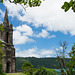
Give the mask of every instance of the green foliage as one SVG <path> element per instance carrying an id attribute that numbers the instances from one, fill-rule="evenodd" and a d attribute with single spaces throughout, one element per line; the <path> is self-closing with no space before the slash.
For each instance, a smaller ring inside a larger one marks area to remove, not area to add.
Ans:
<path id="1" fill-rule="evenodd" d="M 28 62 L 24 62 L 24 65 L 23 63 L 22 68 L 27 75 L 32 75 L 33 71 L 33 65 L 32 64 Z"/>
<path id="2" fill-rule="evenodd" d="M 4 58 L 3 51 L 1 49 L 3 46 L 1 43 L 1 40 L 0 42 L 0 73 L 2 73 L 2 66 L 3 68 L 2 63 L 2 59 Z"/>
<path id="3" fill-rule="evenodd" d="M 75 42 L 73 46 L 72 45 L 72 50 L 69 54 L 69 55 L 71 59 L 67 64 L 69 70 L 68 71 L 69 75 L 75 75 Z"/>
<path id="4" fill-rule="evenodd" d="M 32 64 L 28 62 L 24 62 L 23 66 L 22 64 L 22 69 L 24 70 L 30 68 L 34 67 L 33 66 Z"/>
<path id="5" fill-rule="evenodd" d="M 3 2 L 3 0 L 0 0 L 0 2 L 4 3 Z"/>
<path id="6" fill-rule="evenodd" d="M 2 60 L 4 57 L 3 51 L 1 49 L 4 45 L 2 45 L 2 41 L 0 41 L 0 71 L 0 75 L 5 75 L 3 72 L 3 67 Z M 0 31 L 3 31 L 3 27 L 0 23 Z M 1 3 L 2 1 L 3 0 L 0 1 Z"/>
<path id="7" fill-rule="evenodd" d="M 1 72 L 0 75 L 7 75 L 3 72 Z"/>
<path id="8" fill-rule="evenodd" d="M 0 23 L 0 31 L 3 31 L 3 27 Z"/>
<path id="9" fill-rule="evenodd" d="M 21 73 L 8 73 L 5 75 L 25 75 L 27 74 Z"/>
<path id="10" fill-rule="evenodd" d="M 56 71 L 52 69 L 48 69 L 43 67 L 40 67 L 40 68 L 35 71 L 34 71 L 33 75 L 57 75 Z"/>
<path id="11" fill-rule="evenodd" d="M 30 62 L 33 66 L 34 68 L 38 68 L 38 66 L 43 66 L 47 68 L 51 68 L 55 69 L 54 64 L 55 66 L 56 64 L 59 69 L 59 65 L 57 61 L 56 62 L 57 58 L 41 58 L 29 57 L 24 58 L 20 57 L 16 57 L 16 70 L 23 70 L 21 68 L 23 63 L 26 62 Z M 66 63 L 69 61 L 71 60 L 68 58 L 66 58 Z M 44 62 L 44 63 L 43 64 L 43 62 Z"/>
<path id="12" fill-rule="evenodd" d="M 0 73 L 2 74 L 3 73 L 2 70 L 3 65 L 2 62 L 3 56 L 4 58 L 3 52 L 0 48 Z"/>
<path id="13" fill-rule="evenodd" d="M 0 43 L 0 61 L 4 58 L 3 51 L 1 49 L 3 46 L 1 40 Z"/>
<path id="14" fill-rule="evenodd" d="M 60 67 L 61 75 L 65 75 L 65 70 L 67 75 L 67 70 L 65 58 L 65 52 L 67 48 L 68 43 L 65 41 L 61 41 L 58 43 L 61 48 L 62 46 L 62 52 L 60 48 L 59 52 L 58 50 L 56 54 L 58 55 L 57 56 L 58 60 L 57 60 Z M 56 66 L 55 66 L 55 67 L 59 68 Z"/>
<path id="15" fill-rule="evenodd" d="M 71 7 L 74 13 L 75 11 L 75 0 L 70 0 L 70 2 L 64 2 L 64 5 L 60 8 L 64 9 L 65 12 L 67 12 Z"/>
<path id="16" fill-rule="evenodd" d="M 2 73 L 2 63 L 0 61 L 0 73 Z"/>
<path id="17" fill-rule="evenodd" d="M 33 7 L 40 6 L 42 2 L 41 0 L 12 0 L 14 1 L 10 0 L 9 1 L 9 2 L 17 4 L 17 3 L 26 5 L 30 7 Z M 0 2 L 4 3 L 3 2 L 3 0 L 0 0 Z"/>

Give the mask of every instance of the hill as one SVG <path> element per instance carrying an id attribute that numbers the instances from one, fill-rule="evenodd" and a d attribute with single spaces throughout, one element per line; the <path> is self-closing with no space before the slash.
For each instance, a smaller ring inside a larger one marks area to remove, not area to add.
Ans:
<path id="1" fill-rule="evenodd" d="M 21 68 L 23 63 L 25 62 L 29 62 L 35 67 L 33 68 L 38 68 L 38 66 L 43 66 L 47 68 L 54 68 L 52 69 L 56 68 L 53 66 L 56 65 L 59 67 L 57 60 L 56 62 L 57 58 L 41 58 L 29 57 L 24 57 L 26 58 L 20 57 L 16 57 L 16 69 L 17 71 L 22 70 Z M 67 62 L 71 59 L 68 58 L 66 58 L 66 62 Z"/>

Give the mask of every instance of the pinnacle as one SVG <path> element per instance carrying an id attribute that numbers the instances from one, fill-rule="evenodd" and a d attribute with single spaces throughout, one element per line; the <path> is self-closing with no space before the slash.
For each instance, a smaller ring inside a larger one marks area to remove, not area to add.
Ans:
<path id="1" fill-rule="evenodd" d="M 6 26 L 9 26 L 8 16 L 7 9 L 8 8 L 6 8 L 4 20 L 4 24 L 6 24 Z"/>

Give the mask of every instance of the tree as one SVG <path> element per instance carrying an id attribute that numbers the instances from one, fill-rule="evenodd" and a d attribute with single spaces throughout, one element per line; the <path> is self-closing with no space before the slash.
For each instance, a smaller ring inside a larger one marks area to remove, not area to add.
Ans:
<path id="1" fill-rule="evenodd" d="M 3 71 L 3 67 L 2 60 L 4 57 L 3 51 L 1 49 L 3 46 L 1 43 L 3 42 L 0 41 L 0 75 Z"/>
<path id="2" fill-rule="evenodd" d="M 0 74 L 3 74 L 3 68 L 2 59 L 4 58 L 4 54 L 3 53 L 2 48 L 4 45 L 3 46 L 2 41 L 0 41 Z M 0 23 L 0 31 L 3 31 L 3 27 Z"/>
<path id="3" fill-rule="evenodd" d="M 35 71 L 34 71 L 33 75 L 57 75 L 56 71 L 54 69 L 50 69 L 46 68 L 40 66 L 39 69 L 38 69 Z"/>
<path id="4" fill-rule="evenodd" d="M 74 13 L 75 11 L 75 0 L 70 0 L 70 2 L 64 2 L 64 5 L 60 8 L 64 9 L 65 13 L 66 12 L 71 8 L 73 11 Z"/>
<path id="5" fill-rule="evenodd" d="M 15 0 L 11 1 L 13 0 L 8 0 L 10 3 L 19 4 L 25 9 L 29 6 L 29 7 L 33 7 L 40 6 L 42 2 L 41 0 Z M 3 3 L 3 0 L 0 0 L 1 3 Z M 24 5 L 24 6 L 22 5 L 23 3 Z M 25 5 L 27 7 L 24 7 Z M 43 0 L 43 1 L 44 1 L 45 0 Z"/>
<path id="6" fill-rule="evenodd" d="M 64 70 L 65 68 L 66 74 L 67 75 L 68 75 L 67 69 L 66 69 L 65 56 L 65 51 L 67 48 L 68 43 L 65 41 L 62 42 L 61 40 L 58 44 L 59 44 L 62 49 L 58 52 L 57 51 L 57 56 L 58 60 L 57 60 L 59 64 L 61 70 L 59 71 L 61 71 L 61 75 L 64 75 L 65 74 Z"/>
<path id="7" fill-rule="evenodd" d="M 13 0 L 7 0 L 11 3 L 13 3 L 18 4 L 16 3 L 20 4 L 25 10 L 27 10 L 24 8 L 29 7 L 27 6 L 32 7 L 40 6 L 42 2 L 41 0 L 15 0 L 11 1 Z M 67 12 L 71 7 L 74 13 L 75 11 L 75 0 L 70 0 L 70 2 L 64 2 L 64 3 L 61 8 L 64 9 L 65 12 Z M 3 0 L 0 0 L 1 3 L 3 3 Z M 22 5 L 21 4 L 24 4 L 26 7 L 25 7 Z M 42 0 L 44 1 L 46 0 Z"/>
<path id="8" fill-rule="evenodd" d="M 68 75 L 75 75 L 75 42 L 74 45 L 73 44 L 72 49 L 70 53 L 69 54 L 69 55 L 71 59 L 67 64 L 68 68 Z"/>
<path id="9" fill-rule="evenodd" d="M 33 71 L 33 65 L 32 64 L 28 62 L 24 62 L 23 66 L 22 64 L 22 68 L 26 74 L 27 72 L 28 74 L 26 75 L 32 75 Z"/>

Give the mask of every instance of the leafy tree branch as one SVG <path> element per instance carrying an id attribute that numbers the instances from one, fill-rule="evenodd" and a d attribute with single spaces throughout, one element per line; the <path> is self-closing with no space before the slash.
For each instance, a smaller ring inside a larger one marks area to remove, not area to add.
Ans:
<path id="1" fill-rule="evenodd" d="M 64 5 L 60 8 L 64 9 L 65 13 L 66 12 L 71 8 L 73 11 L 74 13 L 75 11 L 75 0 L 70 0 L 70 2 L 64 2 Z"/>

